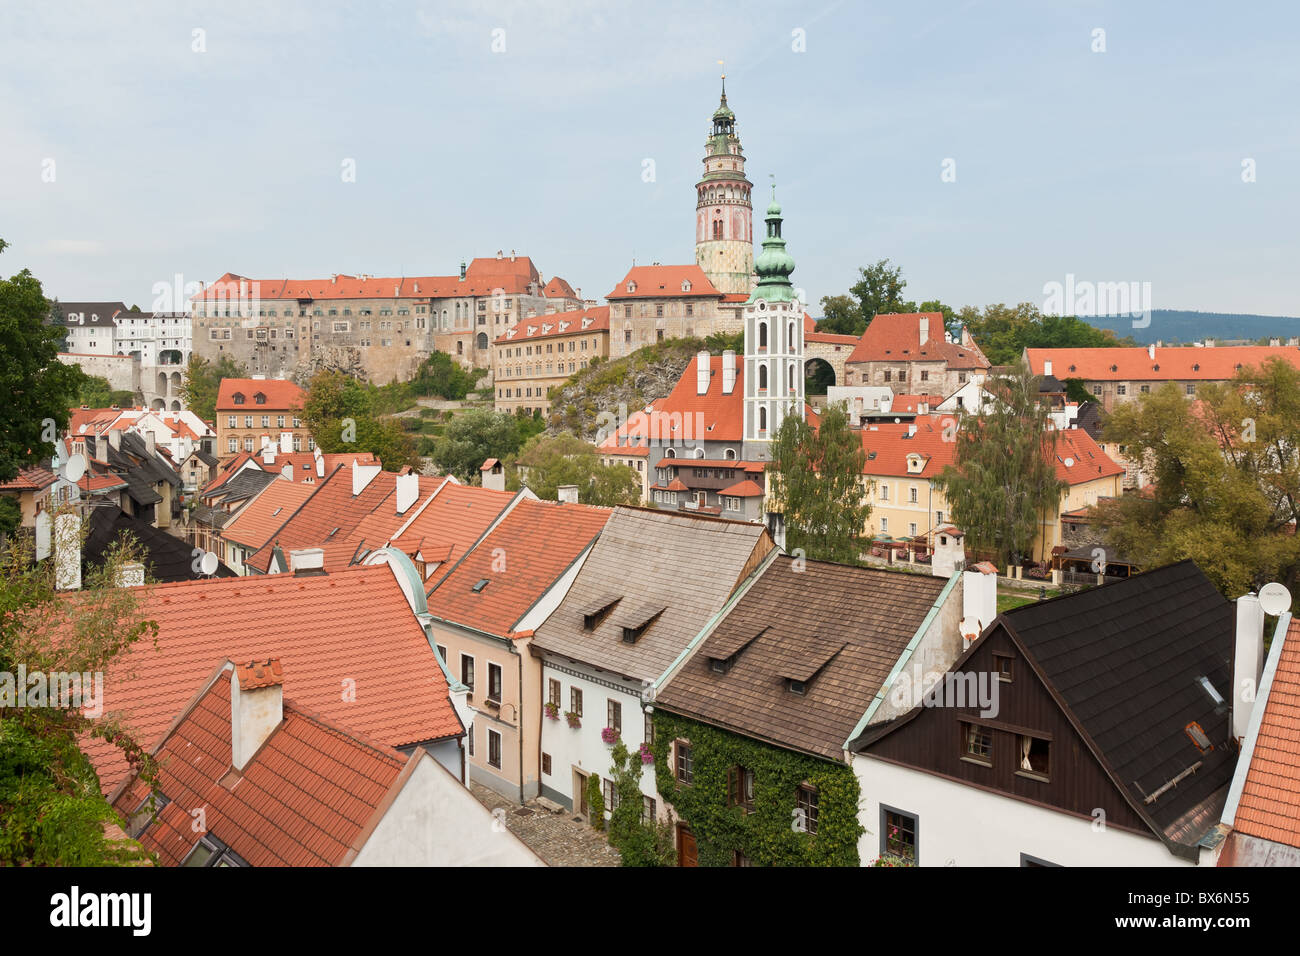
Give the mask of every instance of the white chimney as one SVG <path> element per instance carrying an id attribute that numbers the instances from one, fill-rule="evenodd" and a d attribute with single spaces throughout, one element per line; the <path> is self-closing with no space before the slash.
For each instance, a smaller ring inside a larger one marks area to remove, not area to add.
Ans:
<path id="1" fill-rule="evenodd" d="M 959 626 L 965 639 L 972 640 L 980 634 L 997 617 L 996 604 L 997 572 L 991 565 L 977 566 L 962 572 L 962 587 L 963 593 L 962 604 L 963 618 Z"/>
<path id="2" fill-rule="evenodd" d="M 304 572 L 324 572 L 324 548 L 292 549 L 289 555 L 290 571 L 296 574 Z"/>
<path id="3" fill-rule="evenodd" d="M 708 391 L 711 369 L 711 364 L 710 353 L 707 351 L 700 351 L 697 356 L 697 394 L 702 395 L 706 394 Z"/>
<path id="4" fill-rule="evenodd" d="M 561 503 L 577 504 L 579 500 L 579 490 L 577 485 L 562 485 L 557 487 L 557 500 Z"/>
<path id="5" fill-rule="evenodd" d="M 1155 350 L 1156 348 L 1155 344 L 1149 344 L 1147 350 L 1149 359 L 1154 361 L 1155 357 Z"/>
<path id="6" fill-rule="evenodd" d="M 354 497 L 361 494 L 382 469 L 382 465 L 359 465 L 354 458 L 352 465 L 352 488 Z"/>
<path id="7" fill-rule="evenodd" d="M 262 460 L 264 465 L 274 465 L 276 457 L 276 447 L 269 439 L 264 437 L 264 443 L 262 449 Z"/>
<path id="8" fill-rule="evenodd" d="M 722 394 L 730 395 L 734 389 L 736 378 L 736 358 L 734 350 L 727 349 L 723 351 L 722 362 Z"/>
<path id="9" fill-rule="evenodd" d="M 292 463 L 284 465 L 281 469 L 280 473 L 283 478 L 293 482 L 294 478 L 294 467 Z"/>
<path id="10" fill-rule="evenodd" d="M 145 430 L 144 435 L 146 449 L 150 457 L 155 456 L 156 450 L 156 440 L 155 433 L 151 430 Z"/>
<path id="11" fill-rule="evenodd" d="M 929 406 L 928 402 L 920 402 L 918 405 L 918 410 L 919 414 L 924 415 L 929 415 Z"/>
<path id="12" fill-rule="evenodd" d="M 400 475 L 396 478 L 396 514 L 403 514 L 415 503 L 419 495 L 419 475 L 415 473 Z"/>
<path id="13" fill-rule="evenodd" d="M 917 426 L 913 423 L 909 423 L 907 433 L 908 437 L 912 437 L 916 434 Z"/>
<path id="14" fill-rule="evenodd" d="M 122 433 L 122 429 L 110 429 L 108 433 L 108 444 L 115 450 L 120 450 L 121 445 Z"/>
<path id="15" fill-rule="evenodd" d="M 926 345 L 929 335 L 929 317 L 922 316 L 919 321 L 919 345 Z"/>
<path id="16" fill-rule="evenodd" d="M 319 478 L 324 476 L 324 467 L 325 465 L 322 453 L 320 451 L 318 446 L 315 450 L 314 458 L 316 475 Z"/>
<path id="17" fill-rule="evenodd" d="M 1050 376 L 1053 374 L 1052 370 L 1053 366 L 1051 360 L 1044 360 L 1044 376 Z"/>
<path id="18" fill-rule="evenodd" d="M 235 666 L 231 680 L 231 752 L 233 769 L 242 770 L 283 720 L 283 684 L 281 663 L 277 658 L 266 661 Z"/>
<path id="19" fill-rule="evenodd" d="M 1264 656 L 1264 645 L 1263 640 L 1265 615 L 1257 595 L 1252 592 L 1237 598 L 1236 603 L 1236 634 L 1234 660 L 1232 698 L 1232 734 L 1239 741 L 1246 736 L 1258 689 Z"/>
<path id="20" fill-rule="evenodd" d="M 139 562 L 126 562 L 119 568 L 116 581 L 117 586 L 123 588 L 141 586 L 145 583 L 145 569 L 143 564 Z"/>
<path id="21" fill-rule="evenodd" d="M 282 454 L 288 454 L 292 452 L 293 446 L 293 432 L 281 432 L 279 440 L 279 449 Z"/>
<path id="22" fill-rule="evenodd" d="M 54 547 L 56 566 L 56 588 L 63 590 L 78 590 L 81 586 L 81 546 L 80 533 L 81 517 L 73 513 L 63 513 L 55 516 L 54 533 L 55 542 Z"/>

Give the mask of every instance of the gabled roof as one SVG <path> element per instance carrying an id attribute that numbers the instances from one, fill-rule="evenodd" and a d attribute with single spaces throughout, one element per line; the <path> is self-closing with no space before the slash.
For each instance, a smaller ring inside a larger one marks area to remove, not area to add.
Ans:
<path id="1" fill-rule="evenodd" d="M 86 326 L 114 328 L 113 317 L 119 313 L 129 311 L 127 306 L 122 302 L 113 302 L 58 302 L 64 317 L 64 324 L 69 327 L 81 327 Z"/>
<path id="2" fill-rule="evenodd" d="M 937 313 L 888 314 L 876 315 L 858 341 L 857 345 L 846 361 L 850 363 L 887 361 L 894 362 L 924 361 L 929 362 L 943 361 L 951 369 L 988 369 L 991 365 L 978 347 L 946 342 L 944 338 L 944 316 Z M 922 343 L 920 337 L 920 323 L 923 318 L 928 320 L 927 341 Z"/>
<path id="3" fill-rule="evenodd" d="M 1243 367 L 1258 367 L 1267 359 L 1277 357 L 1300 368 L 1300 347 L 1234 346 L 1210 347 L 1154 347 L 1154 359 L 1147 347 L 1089 348 L 1027 348 L 1025 352 L 1031 371 L 1038 376 L 1044 373 L 1044 362 L 1051 361 L 1053 375 L 1062 379 L 1078 378 L 1087 381 L 1110 381 L 1229 380 Z"/>
<path id="4" fill-rule="evenodd" d="M 1050 433 L 1055 443 L 1052 453 L 1058 478 L 1074 485 L 1104 477 L 1124 474 L 1124 468 L 1112 460 L 1100 447 L 1089 433 L 1081 428 L 1054 431 Z"/>
<path id="5" fill-rule="evenodd" d="M 157 580 L 163 582 L 194 580 L 201 576 L 194 568 L 195 561 L 192 544 L 123 512 L 120 508 L 96 507 L 89 510 L 87 535 L 82 549 L 83 564 L 98 566 L 103 564 L 110 549 L 119 542 L 124 534 L 132 536 L 143 551 L 142 559 L 147 571 Z M 213 576 L 218 577 L 233 577 L 235 572 L 220 562 Z"/>
<path id="6" fill-rule="evenodd" d="M 277 530 L 285 524 L 293 513 L 317 490 L 312 485 L 300 484 L 272 476 L 270 480 L 262 490 L 238 512 L 223 530 L 223 539 L 257 550 L 263 547 Z"/>
<path id="7" fill-rule="evenodd" d="M 315 279 L 252 279 L 228 272 L 194 297 L 194 301 L 213 300 L 218 302 L 236 299 L 240 292 L 240 282 L 248 282 L 248 294 L 260 300 L 305 300 L 407 298 L 438 298 L 491 295 L 499 289 L 506 294 L 527 294 L 530 283 L 540 283 L 540 276 L 529 257 L 518 255 L 513 263 L 509 259 L 477 258 L 467 267 L 465 280 L 456 275 L 401 277 L 353 276 L 341 274 Z"/>
<path id="8" fill-rule="evenodd" d="M 670 265 L 634 266 L 605 298 L 612 301 L 641 298 L 698 297 L 712 297 L 721 299 L 723 295 L 712 283 L 698 264 L 684 265 Z"/>
<path id="9" fill-rule="evenodd" d="M 300 408 L 305 392 L 291 381 L 278 379 L 237 379 L 227 378 L 221 380 L 215 408 L 218 413 L 234 413 L 257 414 L 282 410 L 294 410 Z M 259 405 L 254 398 L 259 393 L 265 396 L 265 401 Z M 234 398 L 236 394 L 243 395 L 243 404 L 236 404 Z"/>
<path id="10" fill-rule="evenodd" d="M 1267 691 L 1267 697 L 1250 753 L 1249 763 L 1233 820 L 1233 829 L 1247 835 L 1294 847 L 1300 847 L 1300 621 L 1293 618 L 1287 629 Z"/>
<path id="11" fill-rule="evenodd" d="M 523 319 L 494 340 L 494 344 L 505 344 L 586 332 L 608 331 L 610 307 L 606 305 L 585 309 L 554 313 Z"/>
<path id="12" fill-rule="evenodd" d="M 774 546 L 762 525 L 620 506 L 614 511 L 560 607 L 535 631 L 534 647 L 635 679 L 652 680 L 662 675 L 713 614 L 718 611 L 751 567 Z M 633 644 L 624 643 L 617 615 L 612 612 L 590 632 L 584 629 L 584 610 L 612 592 L 628 607 L 655 604 L 667 607 Z"/>
<path id="13" fill-rule="evenodd" d="M 449 480 L 429 498 L 425 496 L 415 512 L 391 540 L 391 545 L 409 556 L 420 556 L 427 566 L 459 559 L 481 536 L 515 497 L 514 493 L 458 484 Z"/>
<path id="14" fill-rule="evenodd" d="M 656 706 L 787 748 L 841 761 L 845 743 L 928 615 L 949 587 L 949 579 L 808 560 L 800 570 L 789 555 L 780 555 L 766 567 L 689 659 L 656 695 Z M 803 697 L 789 691 L 786 681 L 808 681 Z M 713 660 L 725 661 L 725 674 L 713 671 Z"/>
<path id="15" fill-rule="evenodd" d="M 941 473 L 946 466 L 955 464 L 956 441 L 945 439 L 945 420 L 954 421 L 951 416 L 917 415 L 912 423 L 885 422 L 860 429 L 861 444 L 867 456 L 862 473 L 872 476 L 932 478 Z M 909 456 L 920 456 L 921 468 L 916 471 L 908 471 Z M 915 426 L 915 433 L 909 437 L 909 430 Z"/>
<path id="16" fill-rule="evenodd" d="M 228 473 L 223 481 L 215 481 L 202 491 L 203 497 L 211 499 L 213 504 L 231 505 L 254 497 L 271 484 L 278 480 L 276 474 L 253 468 L 246 468 L 233 474 Z"/>
<path id="17" fill-rule="evenodd" d="M 816 332 L 816 322 L 805 312 L 803 326 L 805 344 L 827 344 L 854 347 L 859 340 L 859 336 Z"/>
<path id="18" fill-rule="evenodd" d="M 577 294 L 573 288 L 567 281 L 560 277 L 554 276 L 545 286 L 542 291 L 543 296 L 550 298 L 563 298 L 574 299 L 578 298 Z"/>
<path id="19" fill-rule="evenodd" d="M 141 640 L 113 662 L 105 676 L 105 712 L 120 713 L 145 748 L 154 746 L 198 686 L 222 660 L 281 660 L 285 670 L 285 694 L 325 716 L 396 748 L 462 734 L 463 729 L 450 701 L 446 679 L 392 568 L 382 564 L 311 576 L 280 575 L 187 581 L 140 588 L 141 617 L 158 623 L 157 641 Z M 96 768 L 105 794 L 126 776 L 127 767 L 119 749 L 98 739 L 87 739 L 81 746 Z M 355 681 L 355 700 L 346 700 L 346 680 Z"/>
<path id="20" fill-rule="evenodd" d="M 38 491 L 47 488 L 57 480 L 56 476 L 46 469 L 39 466 L 29 466 L 20 469 L 15 478 L 5 482 L 0 482 L 0 492 L 15 491 Z"/>
<path id="21" fill-rule="evenodd" d="M 592 544 L 610 516 L 610 509 L 526 499 L 521 499 L 502 520 L 475 545 L 428 593 L 428 608 L 435 617 L 500 636 L 507 636 L 526 614 Z"/>
<path id="22" fill-rule="evenodd" d="M 719 492 L 720 495 L 738 497 L 760 497 L 764 494 L 763 489 L 758 486 L 752 479 L 745 479 L 724 489 Z"/>
<path id="23" fill-rule="evenodd" d="M 205 832 L 222 841 L 251 866 L 340 866 L 378 812 L 389 803 L 408 761 L 422 759 L 422 750 L 407 757 L 391 747 L 350 731 L 285 698 L 282 720 L 231 785 L 221 783 L 232 770 L 231 668 L 225 664 L 158 747 L 159 787 L 169 802 L 138 838 L 144 847 L 156 853 L 163 866 L 180 866 Z M 149 794 L 149 787 L 137 779 L 113 804 L 128 818 Z M 205 830 L 194 827 L 190 810 L 203 806 Z"/>

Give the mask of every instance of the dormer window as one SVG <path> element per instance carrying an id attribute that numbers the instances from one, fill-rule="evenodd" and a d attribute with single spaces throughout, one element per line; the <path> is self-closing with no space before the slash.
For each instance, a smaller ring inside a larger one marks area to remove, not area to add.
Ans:
<path id="1" fill-rule="evenodd" d="M 805 696 L 806 692 L 806 682 L 792 679 L 787 679 L 787 688 L 790 693 L 800 696 Z"/>
<path id="2" fill-rule="evenodd" d="M 266 396 L 262 393 L 255 393 L 255 404 L 262 405 L 266 404 Z"/>
<path id="3" fill-rule="evenodd" d="M 635 281 L 629 281 L 626 287 L 628 293 L 634 293 L 636 290 L 636 285 Z"/>
<path id="4" fill-rule="evenodd" d="M 232 397 L 233 404 L 237 405 L 241 405 L 245 403 L 245 396 L 241 393 L 236 392 Z"/>
<path id="5" fill-rule="evenodd" d="M 689 280 L 684 280 L 681 285 L 682 292 L 690 292 L 691 288 L 691 284 Z"/>
<path id="6" fill-rule="evenodd" d="M 593 631 L 602 623 L 609 613 L 621 599 L 621 597 L 615 597 L 611 599 L 605 599 L 587 609 L 583 614 L 583 629 L 589 632 Z"/>

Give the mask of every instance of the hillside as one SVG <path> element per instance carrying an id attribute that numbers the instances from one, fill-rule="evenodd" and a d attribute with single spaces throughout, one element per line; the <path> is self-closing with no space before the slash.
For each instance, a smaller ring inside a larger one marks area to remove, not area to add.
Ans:
<path id="1" fill-rule="evenodd" d="M 728 348 L 741 349 L 739 337 L 711 336 L 707 341 L 696 338 L 671 340 L 644 347 L 620 359 L 593 364 L 571 376 L 552 398 L 552 408 L 547 423 L 547 434 L 572 433 L 588 441 L 595 441 L 602 411 L 618 416 L 621 405 L 627 414 L 643 409 L 649 402 L 666 396 L 678 382 L 693 356 L 703 349 L 716 353 Z"/>
<path id="2" fill-rule="evenodd" d="M 1130 335 L 1142 345 L 1159 341 L 1169 344 L 1201 341 L 1207 337 L 1217 340 L 1246 340 L 1253 341 L 1263 338 L 1300 336 L 1300 318 L 1296 317 L 1153 309 L 1149 327 L 1133 329 L 1132 320 L 1129 316 L 1088 316 L 1085 321 L 1098 328 L 1110 329 L 1120 336 Z"/>

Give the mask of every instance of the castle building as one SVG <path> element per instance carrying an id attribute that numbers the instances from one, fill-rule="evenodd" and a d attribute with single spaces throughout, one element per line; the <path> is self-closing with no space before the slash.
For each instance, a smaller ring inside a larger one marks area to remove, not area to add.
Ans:
<path id="1" fill-rule="evenodd" d="M 711 132 L 707 141 L 703 177 L 697 184 L 696 225 L 696 260 L 716 289 L 725 294 L 748 296 L 753 286 L 753 242 L 751 193 L 752 183 L 745 177 L 745 159 L 736 130 L 736 117 L 726 102 L 725 77 L 720 105 L 713 115 Z"/>

